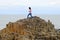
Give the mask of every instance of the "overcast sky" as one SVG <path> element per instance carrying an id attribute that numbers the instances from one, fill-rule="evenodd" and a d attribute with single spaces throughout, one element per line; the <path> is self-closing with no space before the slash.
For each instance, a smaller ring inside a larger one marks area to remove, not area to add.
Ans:
<path id="1" fill-rule="evenodd" d="M 32 13 L 35 17 L 35 15 L 43 18 L 47 20 L 48 19 L 49 19 L 55 24 L 56 28 L 60 28 L 59 25 L 60 27 L 60 20 L 59 22 L 60 18 L 59 19 L 60 15 L 60 0 L 0 0 L 0 29 L 4 28 L 7 22 L 8 23 L 10 21 L 15 21 L 21 18 L 23 18 L 27 16 L 28 12 L 28 8 L 30 5 L 32 9 Z M 13 16 L 14 15 L 16 16 Z M 18 17 L 18 15 L 19 15 L 19 16 Z M 43 15 L 45 16 L 42 16 Z M 46 17 L 46 15 L 47 15 L 47 16 Z M 10 18 L 11 18 L 11 19 L 10 20 Z"/>
<path id="2" fill-rule="evenodd" d="M 33 12 L 32 10 L 33 13 L 42 14 L 60 14 L 60 0 L 0 0 L 0 14 L 16 14 L 27 13 L 29 5 L 30 7 L 31 5 Z"/>

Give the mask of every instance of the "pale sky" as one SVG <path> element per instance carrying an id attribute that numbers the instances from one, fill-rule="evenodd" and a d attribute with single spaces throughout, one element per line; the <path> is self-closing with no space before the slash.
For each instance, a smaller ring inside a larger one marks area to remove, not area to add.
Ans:
<path id="1" fill-rule="evenodd" d="M 35 6 L 49 6 L 60 5 L 60 0 L 0 0 L 0 6 L 18 6 L 16 5 L 21 6 L 23 5 L 28 6 L 26 5 L 30 6 L 28 5 Z"/>
<path id="2" fill-rule="evenodd" d="M 60 14 L 60 0 L 0 0 L 0 14 L 16 14 L 27 13 L 29 5 L 30 6 L 32 7 L 33 13 L 48 14 Z"/>
<path id="3" fill-rule="evenodd" d="M 26 17 L 28 13 L 28 7 L 31 6 L 32 10 L 32 14 L 35 16 L 36 15 L 40 17 L 41 16 L 42 18 L 47 19 L 45 18 L 49 19 L 50 17 L 50 21 L 51 19 L 54 24 L 55 24 L 56 28 L 60 28 L 59 25 L 60 27 L 60 20 L 59 22 L 60 18 L 59 19 L 60 15 L 60 0 L 0 0 L 0 29 L 4 28 L 7 22 L 8 23 L 10 21 L 15 21 L 18 19 Z M 15 20 L 13 19 L 13 15 L 15 15 L 14 18 L 16 17 L 16 19 Z M 45 14 L 46 15 L 48 16 L 46 18 Z M 43 16 L 40 15 L 45 15 Z M 10 15 L 10 16 L 9 17 L 9 15 Z M 20 16 L 17 16 L 18 15 Z M 49 15 L 50 15 L 50 16 L 49 17 Z M 52 16 L 53 15 L 55 16 Z M 10 20 L 10 18 L 11 18 L 11 19 Z M 55 21 L 54 22 L 54 20 L 55 20 Z"/>

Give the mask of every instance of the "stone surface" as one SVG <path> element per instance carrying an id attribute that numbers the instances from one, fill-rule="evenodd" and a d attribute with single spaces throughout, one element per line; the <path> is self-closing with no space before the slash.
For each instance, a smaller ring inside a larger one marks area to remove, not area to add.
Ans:
<path id="1" fill-rule="evenodd" d="M 43 19 L 36 16 L 32 17 L 34 18 L 30 18 L 26 19 L 28 18 L 17 20 L 19 21 L 13 22 L 8 22 L 10 23 L 6 24 L 6 28 L 5 28 L 1 30 L 0 31 L 0 40 L 60 40 L 60 35 L 59 37 L 60 33 L 60 32 L 55 29 L 53 23 L 52 25 L 52 21 L 51 23 L 49 19 L 47 22 Z"/>

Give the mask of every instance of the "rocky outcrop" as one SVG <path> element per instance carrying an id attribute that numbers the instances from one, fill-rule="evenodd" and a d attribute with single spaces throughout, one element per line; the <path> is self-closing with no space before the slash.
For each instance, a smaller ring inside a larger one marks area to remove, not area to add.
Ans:
<path id="1" fill-rule="evenodd" d="M 22 19 L 15 22 L 10 22 L 8 24 L 6 24 L 6 28 L 3 29 L 0 31 L 0 38 L 1 40 L 60 40 L 59 38 L 60 38 L 58 35 L 58 33 L 57 32 L 56 29 L 54 28 L 54 25 L 50 22 L 50 20 L 49 20 L 47 22 L 44 19 L 40 18 L 39 17 L 35 16 L 33 18 L 29 18 L 27 19 L 26 17 L 25 19 Z M 59 38 L 58 37 L 59 37 Z"/>

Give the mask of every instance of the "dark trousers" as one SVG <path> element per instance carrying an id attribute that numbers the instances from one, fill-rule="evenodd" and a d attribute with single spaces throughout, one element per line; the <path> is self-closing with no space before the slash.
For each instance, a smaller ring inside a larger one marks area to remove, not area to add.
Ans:
<path id="1" fill-rule="evenodd" d="M 30 15 L 31 19 L 32 17 L 32 13 L 29 13 L 27 16 L 28 19 Z"/>

